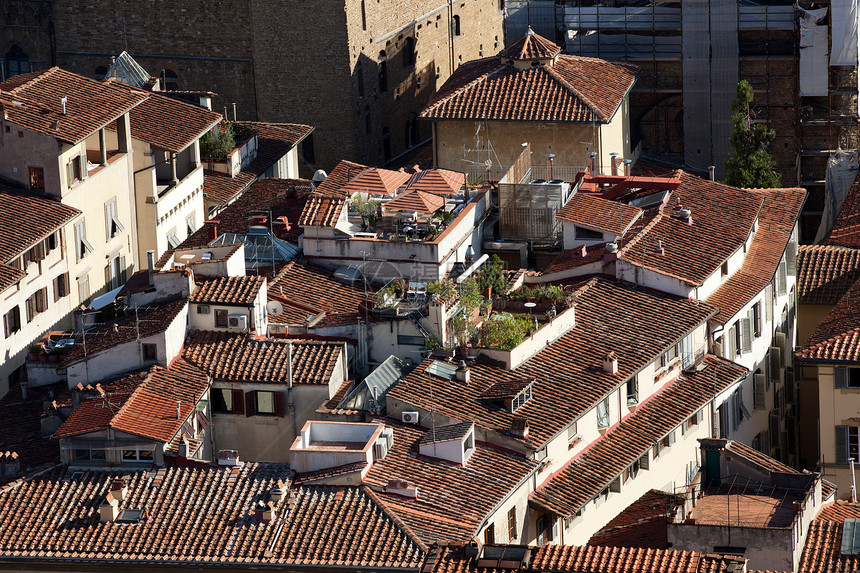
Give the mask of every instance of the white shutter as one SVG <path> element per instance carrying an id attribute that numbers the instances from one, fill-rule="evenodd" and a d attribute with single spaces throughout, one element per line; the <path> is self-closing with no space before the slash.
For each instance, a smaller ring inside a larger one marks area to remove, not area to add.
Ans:
<path id="1" fill-rule="evenodd" d="M 787 291 L 787 287 L 786 264 L 784 260 L 780 264 L 778 268 L 777 279 L 778 283 L 777 286 L 779 296 L 784 296 Z"/>
<path id="2" fill-rule="evenodd" d="M 781 349 L 777 346 L 771 346 L 769 350 L 769 360 L 770 380 L 774 382 L 779 382 L 781 373 Z"/>
<path id="3" fill-rule="evenodd" d="M 765 289 L 764 305 L 765 307 L 765 318 L 767 323 L 772 322 L 773 318 L 773 288 L 772 283 L 768 283 Z"/>
<path id="4" fill-rule="evenodd" d="M 796 276 L 796 261 L 797 245 L 792 238 L 787 245 L 785 253 L 785 259 L 787 263 L 787 271 L 788 275 L 792 276 Z"/>
<path id="5" fill-rule="evenodd" d="M 729 329 L 728 338 L 728 348 L 729 352 L 727 358 L 730 360 L 734 360 L 737 353 L 736 335 L 735 332 L 737 328 L 737 323 Z"/>
<path id="6" fill-rule="evenodd" d="M 764 374 L 756 373 L 753 378 L 754 384 L 754 409 L 758 410 L 762 410 L 766 409 L 765 380 Z"/>
<path id="7" fill-rule="evenodd" d="M 744 353 L 750 352 L 753 349 L 751 348 L 752 342 L 752 327 L 750 318 L 744 318 L 740 320 L 741 326 L 741 339 L 742 349 Z"/>

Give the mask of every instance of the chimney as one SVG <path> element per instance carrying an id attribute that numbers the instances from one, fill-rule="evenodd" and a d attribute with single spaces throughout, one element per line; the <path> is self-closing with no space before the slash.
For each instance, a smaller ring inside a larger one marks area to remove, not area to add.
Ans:
<path id="1" fill-rule="evenodd" d="M 460 360 L 458 367 L 456 371 L 456 379 L 466 384 L 468 384 L 470 380 L 470 370 L 466 364 L 465 360 Z"/>
<path id="2" fill-rule="evenodd" d="M 589 161 L 589 174 L 595 174 L 596 167 L 595 166 L 597 153 L 592 151 L 588 153 Z"/>
<path id="3" fill-rule="evenodd" d="M 286 495 L 284 486 L 283 481 L 279 480 L 275 488 L 271 489 L 270 496 L 274 503 L 278 503 L 282 501 Z"/>
<path id="4" fill-rule="evenodd" d="M 273 501 L 265 502 L 261 500 L 257 504 L 255 510 L 255 515 L 257 519 L 263 522 L 270 522 L 276 518 L 276 514 Z"/>
<path id="5" fill-rule="evenodd" d="M 204 224 L 209 232 L 208 242 L 214 241 L 218 236 L 218 230 L 217 226 L 220 224 L 220 220 L 205 220 Z"/>
<path id="6" fill-rule="evenodd" d="M 17 452 L 7 451 L 4 453 L 0 451 L 0 478 L 11 478 L 17 476 L 20 472 L 20 461 Z"/>
<path id="7" fill-rule="evenodd" d="M 693 218 L 692 220 L 691 210 L 687 208 L 681 208 L 679 211 L 679 217 L 681 220 L 689 225 L 693 225 Z"/>
<path id="8" fill-rule="evenodd" d="M 577 250 L 577 254 L 582 257 L 584 258 L 587 254 L 587 248 L 585 244 L 582 244 Z"/>
<path id="9" fill-rule="evenodd" d="M 618 374 L 618 360 L 616 354 L 611 351 L 606 354 L 603 360 L 603 370 L 608 373 L 613 374 Z"/>
<path id="10" fill-rule="evenodd" d="M 662 240 L 658 239 L 657 242 L 657 246 L 656 253 L 659 255 L 663 255 L 665 254 L 665 250 L 662 245 Z"/>
<path id="11" fill-rule="evenodd" d="M 22 399 L 25 400 L 28 398 L 28 381 L 25 380 L 20 382 L 21 391 L 22 395 Z"/>
<path id="12" fill-rule="evenodd" d="M 606 243 L 605 249 L 605 253 L 603 259 L 604 264 L 607 264 L 616 261 L 618 257 L 617 253 L 618 249 L 618 244 L 614 242 Z"/>
<path id="13" fill-rule="evenodd" d="M 628 159 L 622 160 L 624 176 L 629 177 L 630 175 L 632 160 Z"/>
<path id="14" fill-rule="evenodd" d="M 514 436 L 523 439 L 527 439 L 529 436 L 529 423 L 527 419 L 520 417 L 514 417 L 511 423 L 511 428 L 510 433 Z"/>
<path id="15" fill-rule="evenodd" d="M 391 479 L 385 488 L 385 492 L 409 498 L 416 499 L 418 495 L 418 487 L 415 485 L 403 480 Z"/>
<path id="16" fill-rule="evenodd" d="M 119 513 L 119 501 L 110 493 L 108 493 L 99 508 L 100 522 L 111 522 L 115 521 Z"/>
<path id="17" fill-rule="evenodd" d="M 147 253 L 148 278 L 149 285 L 152 286 L 153 284 L 153 276 L 155 272 L 154 266 L 155 264 L 155 250 L 148 250 Z"/>
<path id="18" fill-rule="evenodd" d="M 548 174 L 546 179 L 548 181 L 552 179 L 553 162 L 555 155 L 556 154 L 548 153 L 550 154 L 546 154 L 547 162 Z"/>
<path id="19" fill-rule="evenodd" d="M 611 176 L 618 176 L 618 154 L 619 153 L 615 152 L 610 153 L 611 161 Z"/>
<path id="20" fill-rule="evenodd" d="M 63 95 L 60 99 L 61 113 L 62 115 L 66 115 L 67 96 Z"/>
<path id="21" fill-rule="evenodd" d="M 238 451 L 234 450 L 220 450 L 218 453 L 218 465 L 223 466 L 240 466 Z"/>
<path id="22" fill-rule="evenodd" d="M 112 480 L 110 487 L 110 495 L 118 501 L 122 501 L 127 498 L 128 493 L 128 489 L 125 478 L 116 478 Z"/>
<path id="23" fill-rule="evenodd" d="M 711 181 L 715 181 L 715 166 L 712 165 L 708 167 L 709 178 Z"/>

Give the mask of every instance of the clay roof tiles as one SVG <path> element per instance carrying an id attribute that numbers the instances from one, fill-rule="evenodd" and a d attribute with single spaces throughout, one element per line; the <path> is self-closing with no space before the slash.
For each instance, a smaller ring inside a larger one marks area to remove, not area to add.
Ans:
<path id="1" fill-rule="evenodd" d="M 561 51 L 561 47 L 547 39 L 535 33 L 529 28 L 528 32 L 516 40 L 499 54 L 500 57 L 521 60 L 547 59 L 557 56 Z"/>
<path id="2" fill-rule="evenodd" d="M 256 501 L 268 499 L 271 489 L 289 484 L 290 468 L 284 464 L 246 463 L 239 467 L 160 468 L 156 471 L 86 472 L 81 475 L 62 468 L 38 475 L 0 493 L 0 558 L 64 562 L 81 562 L 196 565 L 227 564 L 297 566 L 354 571 L 359 568 L 417 568 L 424 557 L 423 545 L 385 508 L 368 488 L 306 487 L 291 488 L 290 497 L 274 505 L 275 517 L 271 523 L 258 520 L 253 511 Z M 142 508 L 141 520 L 125 524 L 100 522 L 98 506 L 116 478 L 126 478 L 128 493 L 118 509 Z"/>
<path id="3" fill-rule="evenodd" d="M 834 305 L 860 277 L 860 249 L 856 249 L 832 245 L 800 245 L 797 256 L 797 274 L 798 304 Z"/>
<path id="4" fill-rule="evenodd" d="M 402 171 L 394 171 L 373 167 L 365 170 L 350 180 L 341 190 L 348 196 L 359 192 L 363 193 L 382 194 L 391 195 L 409 179 L 410 175 Z"/>
<path id="5" fill-rule="evenodd" d="M 854 363 L 860 362 L 860 297 L 860 281 L 856 281 L 825 318 L 821 321 L 811 334 L 801 350 L 794 355 L 798 362 L 818 362 L 831 363 L 835 362 Z"/>
<path id="6" fill-rule="evenodd" d="M 848 573 L 860 570 L 860 555 L 842 555 L 841 550 L 845 519 L 860 519 L 860 505 L 855 502 L 837 501 L 822 506 L 816 518 L 810 523 L 803 552 L 797 569 L 799 573 Z"/>
<path id="7" fill-rule="evenodd" d="M 265 277 L 248 275 L 247 276 L 225 277 L 206 279 L 199 277 L 195 279 L 195 288 L 189 299 L 192 302 L 199 303 L 237 305 L 253 305 L 256 298 L 266 279 Z"/>
<path id="8" fill-rule="evenodd" d="M 675 495 L 654 489 L 649 491 L 622 511 L 599 531 L 592 536 L 588 543 L 590 545 L 621 547 L 636 547 L 658 549 L 666 549 L 670 547 L 668 535 L 667 517 L 672 517 L 679 506 L 679 499 Z"/>
<path id="9" fill-rule="evenodd" d="M 8 121 L 35 131 L 51 136 L 68 143 L 78 143 L 93 133 L 106 126 L 148 98 L 148 94 L 116 81 L 101 82 L 54 67 L 46 70 L 14 78 L 0 85 L 0 107 Z M 61 97 L 66 97 L 66 113 L 62 114 Z"/>
<path id="10" fill-rule="evenodd" d="M 335 168 L 327 176 L 325 180 L 314 189 L 305 206 L 298 221 L 299 226 L 314 226 L 331 227 L 335 226 L 349 197 L 348 191 L 344 188 L 350 180 L 367 170 L 367 166 L 345 160 L 341 160 Z"/>
<path id="11" fill-rule="evenodd" d="M 555 217 L 563 220 L 609 233 L 615 233 L 620 236 L 624 234 L 631 224 L 642 215 L 642 209 L 584 193 L 576 193 L 564 206 Z"/>
<path id="12" fill-rule="evenodd" d="M 470 383 L 464 386 L 460 381 L 443 379 L 424 373 L 432 358 L 428 358 L 388 392 L 390 397 L 455 419 L 475 421 L 482 428 L 503 433 L 508 432 L 515 416 L 529 420 L 531 443 L 541 444 L 559 432 L 625 380 L 714 314 L 715 310 L 705 303 L 697 303 L 660 293 L 643 291 L 600 279 L 592 279 L 579 285 L 575 312 L 577 325 L 512 372 L 482 357 L 470 364 Z M 512 414 L 479 398 L 492 385 L 505 380 L 515 384 L 524 379 L 534 379 L 531 399 Z M 603 371 L 603 358 L 608 350 L 614 351 L 619 358 L 619 374 L 613 375 Z M 426 390 L 431 383 L 434 389 L 432 406 Z"/>
<path id="13" fill-rule="evenodd" d="M 408 190 L 417 190 L 442 195 L 459 193 L 465 182 L 465 174 L 463 173 L 439 168 L 433 168 L 414 173 L 410 178 L 406 186 Z"/>
<path id="14" fill-rule="evenodd" d="M 80 211 L 46 195 L 37 194 L 0 181 L 0 218 L 3 222 L 4 232 L 0 238 L 0 263 L 7 263 L 53 232 L 59 229 L 79 215 Z M 8 271 L 10 277 L 16 274 Z"/>
<path id="15" fill-rule="evenodd" d="M 145 141 L 157 148 L 178 153 L 193 143 L 221 121 L 221 114 L 153 92 L 136 90 L 149 97 L 131 110 L 129 114 L 131 135 L 135 138 Z"/>
<path id="16" fill-rule="evenodd" d="M 257 157 L 245 167 L 234 177 L 219 172 L 208 170 L 204 171 L 204 190 L 207 200 L 222 204 L 226 204 L 241 194 L 262 177 L 271 166 L 312 132 L 314 128 L 308 125 L 284 123 L 245 122 L 234 122 L 241 126 L 252 130 L 258 135 Z"/>
<path id="17" fill-rule="evenodd" d="M 334 373 L 343 349 L 343 343 L 307 340 L 257 339 L 242 333 L 199 331 L 189 335 L 185 343 L 184 358 L 210 375 L 215 381 L 227 381 L 287 384 L 290 377 L 290 352 L 292 363 L 292 384 L 316 384 L 327 385 Z"/>
<path id="18" fill-rule="evenodd" d="M 748 372 L 745 368 L 727 360 L 707 354 L 704 361 L 705 368 L 690 374 L 684 374 L 666 389 L 639 406 L 633 414 L 601 437 L 582 454 L 544 486 L 532 494 L 531 502 L 545 509 L 565 517 L 573 514 L 594 498 L 639 457 L 650 452 L 652 446 L 707 404 L 714 392 L 720 392 L 744 378 Z"/>
<path id="19" fill-rule="evenodd" d="M 857 175 L 840 209 L 833 226 L 824 242 L 825 244 L 856 248 L 860 248 L 860 174 Z"/>
<path id="20" fill-rule="evenodd" d="M 434 213 L 445 205 L 445 200 L 440 196 L 416 189 L 405 192 L 384 205 L 384 209 L 392 211 L 411 211 L 425 213 Z"/>

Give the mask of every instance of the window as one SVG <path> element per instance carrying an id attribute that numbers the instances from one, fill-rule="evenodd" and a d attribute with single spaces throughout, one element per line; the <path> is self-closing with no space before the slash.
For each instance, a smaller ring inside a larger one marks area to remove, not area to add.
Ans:
<path id="1" fill-rule="evenodd" d="M 70 160 L 67 166 L 68 187 L 72 187 L 74 183 L 81 181 L 85 172 L 86 168 L 84 163 L 86 159 L 82 156 L 76 156 Z"/>
<path id="2" fill-rule="evenodd" d="M 63 273 L 55 278 L 53 282 L 54 298 L 54 302 L 56 302 L 70 294 L 69 273 Z"/>
<path id="3" fill-rule="evenodd" d="M 122 449 L 122 460 L 128 462 L 149 462 L 153 461 L 153 451 L 148 449 L 132 448 Z"/>
<path id="4" fill-rule="evenodd" d="M 634 376 L 628 380 L 626 385 L 627 389 L 627 397 L 626 395 L 628 405 L 634 405 L 638 403 L 638 385 L 637 381 L 636 376 Z"/>
<path id="5" fill-rule="evenodd" d="M 313 136 L 311 132 L 302 142 L 302 155 L 304 160 L 306 164 L 311 165 L 315 165 L 315 150 Z"/>
<path id="6" fill-rule="evenodd" d="M 202 305 L 197 305 L 197 309 L 196 310 L 197 314 L 210 314 L 212 308 L 208 305 L 204 305 L 200 304 Z"/>
<path id="7" fill-rule="evenodd" d="M 186 218 L 186 226 L 187 236 L 191 236 L 196 230 L 196 223 L 195 216 L 196 215 L 192 214 Z"/>
<path id="8" fill-rule="evenodd" d="M 676 441 L 676 431 L 672 430 L 670 433 L 665 436 L 661 441 L 661 447 L 666 448 L 671 447 Z"/>
<path id="9" fill-rule="evenodd" d="M 228 327 L 228 311 L 225 309 L 215 309 L 215 327 Z"/>
<path id="10" fill-rule="evenodd" d="M 9 78 L 16 75 L 28 73 L 32 71 L 32 69 L 29 58 L 18 44 L 12 46 L 5 56 L 6 72 L 5 77 Z"/>
<path id="11" fill-rule="evenodd" d="M 385 51 L 381 51 L 379 54 L 378 77 L 378 81 L 379 89 L 380 93 L 384 93 L 388 91 L 387 68 L 387 62 L 385 61 L 386 55 Z"/>
<path id="12" fill-rule="evenodd" d="M 511 413 L 516 411 L 532 398 L 532 384 L 529 384 L 514 397 L 511 403 Z"/>
<path id="13" fill-rule="evenodd" d="M 21 329 L 20 307 L 16 305 L 4 315 L 4 326 L 5 336 L 7 338 Z"/>
<path id="14" fill-rule="evenodd" d="M 661 357 L 661 367 L 667 367 L 678 357 L 679 353 L 678 345 L 676 343 L 666 351 Z"/>
<path id="15" fill-rule="evenodd" d="M 517 513 L 515 505 L 509 510 L 507 518 L 508 526 L 508 540 L 513 541 L 517 539 Z"/>
<path id="16" fill-rule="evenodd" d="M 181 243 L 176 234 L 176 229 L 173 229 L 167 234 L 166 239 L 169 249 L 176 249 Z"/>
<path id="17" fill-rule="evenodd" d="M 211 390 L 212 402 L 212 408 L 215 413 L 234 413 L 234 399 L 233 395 L 234 391 L 230 389 L 225 389 L 215 388 Z M 241 402 L 242 398 L 241 392 L 240 390 L 238 402 Z"/>
<path id="18" fill-rule="evenodd" d="M 753 306 L 751 310 L 751 314 L 754 336 L 757 338 L 762 335 L 762 327 L 761 302 L 757 301 Z"/>
<path id="19" fill-rule="evenodd" d="M 753 374 L 754 392 L 754 409 L 758 410 L 762 410 L 766 409 L 766 377 L 760 368 Z"/>
<path id="20" fill-rule="evenodd" d="M 543 514 L 537 518 L 536 522 L 537 536 L 538 534 L 537 542 L 539 545 L 551 542 L 554 540 L 554 534 L 555 517 Z"/>
<path id="21" fill-rule="evenodd" d="M 454 15 L 453 18 L 453 34 L 455 37 L 461 35 L 461 23 L 460 16 L 458 15 Z"/>
<path id="22" fill-rule="evenodd" d="M 178 77 L 176 73 L 172 70 L 168 69 L 163 69 L 161 74 L 162 84 L 164 90 L 179 90 Z"/>
<path id="23" fill-rule="evenodd" d="M 742 337 L 740 321 L 736 321 L 732 328 L 733 328 L 734 332 L 734 346 L 735 354 L 738 355 L 742 354 Z"/>
<path id="24" fill-rule="evenodd" d="M 29 174 L 30 190 L 36 192 L 45 192 L 44 169 L 41 167 L 29 167 Z"/>
<path id="25" fill-rule="evenodd" d="M 777 275 L 777 291 L 779 296 L 783 296 L 787 294 L 787 274 L 786 263 L 783 258 L 778 268 Z"/>
<path id="26" fill-rule="evenodd" d="M 860 368 L 834 367 L 835 385 L 836 388 L 860 388 Z"/>
<path id="27" fill-rule="evenodd" d="M 363 98 L 365 94 L 365 90 L 363 72 L 363 67 L 361 62 L 357 62 L 355 69 L 355 74 L 357 85 L 359 98 Z M 362 7 L 364 4 L 364 0 L 362 0 Z"/>
<path id="28" fill-rule="evenodd" d="M 386 162 L 391 159 L 391 154 L 390 131 L 386 126 L 382 131 L 383 155 Z"/>
<path id="29" fill-rule="evenodd" d="M 835 455 L 835 459 L 837 464 L 847 465 L 852 458 L 856 462 L 860 461 L 860 429 L 856 426 L 836 426 Z"/>
<path id="30" fill-rule="evenodd" d="M 77 278 L 78 284 L 78 288 L 79 300 L 82 304 L 90 298 L 90 291 L 88 278 L 88 274 L 85 274 Z"/>
<path id="31" fill-rule="evenodd" d="M 402 52 L 402 65 L 403 69 L 408 69 L 415 66 L 416 62 L 415 39 L 411 37 L 407 37 L 404 41 Z"/>
<path id="32" fill-rule="evenodd" d="M 578 431 L 578 425 L 576 421 L 568 427 L 567 434 L 569 445 L 573 445 L 580 441 L 581 437 Z"/>
<path id="33" fill-rule="evenodd" d="M 142 345 L 143 361 L 157 361 L 157 348 L 156 344 L 148 344 L 144 343 Z"/>
<path id="34" fill-rule="evenodd" d="M 47 303 L 48 305 L 47 287 L 43 287 L 35 292 L 28 298 L 25 301 L 25 305 L 28 323 L 34 319 L 36 315 L 48 309 Z"/>
<path id="35" fill-rule="evenodd" d="M 105 204 L 106 236 L 109 240 L 113 238 L 125 231 L 124 225 L 119 221 L 117 210 L 116 199 L 112 199 Z"/>
<path id="36" fill-rule="evenodd" d="M 106 449 L 97 449 L 77 448 L 73 450 L 73 458 L 75 462 L 86 461 L 106 461 Z"/>
<path id="37" fill-rule="evenodd" d="M 94 251 L 93 247 L 87 239 L 85 221 L 82 220 L 75 224 L 75 240 L 77 260 L 81 260 Z"/>
<path id="38" fill-rule="evenodd" d="M 426 346 L 426 339 L 422 336 L 398 335 L 397 340 L 398 345 L 405 345 Z"/>
<path id="39" fill-rule="evenodd" d="M 474 434 L 470 433 L 463 442 L 463 453 L 467 455 L 474 449 Z"/>
<path id="40" fill-rule="evenodd" d="M 725 277 L 727 276 L 729 272 L 728 261 L 726 261 L 722 263 L 721 268 L 721 277 Z"/>
<path id="41" fill-rule="evenodd" d="M 256 391 L 255 395 L 256 402 L 255 406 L 257 415 L 275 415 L 275 405 L 274 392 L 268 391 Z"/>
<path id="42" fill-rule="evenodd" d="M 597 422 L 598 428 L 607 428 L 610 424 L 609 400 L 608 397 L 598 403 L 597 408 Z"/>
<path id="43" fill-rule="evenodd" d="M 118 256 L 111 260 L 109 264 L 105 268 L 105 284 L 110 291 L 121 286 L 125 283 L 126 273 L 126 260 L 124 256 Z"/>
<path id="44" fill-rule="evenodd" d="M 490 524 L 485 531 L 484 536 L 484 543 L 490 545 L 495 543 L 495 531 L 494 524 Z"/>
<path id="45" fill-rule="evenodd" d="M 365 129 L 366 135 L 370 135 L 372 131 L 372 124 L 370 111 L 370 107 L 366 105 L 364 113 L 365 125 Z"/>
<path id="46" fill-rule="evenodd" d="M 590 229 L 576 225 L 574 228 L 575 230 L 575 238 L 578 240 L 603 240 L 603 234 L 602 232 Z"/>

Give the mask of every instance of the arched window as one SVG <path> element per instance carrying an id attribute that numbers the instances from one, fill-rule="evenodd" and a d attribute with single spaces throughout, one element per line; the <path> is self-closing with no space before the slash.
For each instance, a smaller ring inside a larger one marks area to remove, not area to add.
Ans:
<path id="1" fill-rule="evenodd" d="M 384 159 L 387 163 L 391 158 L 390 132 L 387 127 L 386 127 L 382 129 L 383 151 Z"/>
<path id="2" fill-rule="evenodd" d="M 364 112 L 365 123 L 366 135 L 370 135 L 372 131 L 372 125 L 371 120 L 370 107 L 366 105 Z"/>
<path id="3" fill-rule="evenodd" d="M 355 73 L 357 84 L 359 97 L 364 97 L 364 90 L 363 67 L 361 62 L 357 62 L 355 69 Z"/>
<path id="4" fill-rule="evenodd" d="M 404 42 L 402 53 L 402 68 L 407 69 L 414 66 L 416 62 L 415 41 L 413 37 L 407 37 Z"/>
<path id="5" fill-rule="evenodd" d="M 95 69 L 94 78 L 98 80 L 105 80 L 108 73 L 108 68 L 104 66 L 100 66 Z"/>
<path id="6" fill-rule="evenodd" d="M 453 18 L 453 35 L 456 36 L 460 36 L 461 34 L 461 27 L 460 16 L 458 15 L 454 15 Z"/>
<path id="7" fill-rule="evenodd" d="M 178 77 L 176 73 L 172 70 L 168 69 L 163 69 L 161 77 L 163 90 L 179 90 Z"/>
<path id="8" fill-rule="evenodd" d="M 360 4 L 361 12 L 362 30 L 366 31 L 367 27 L 366 16 L 366 11 L 365 0 L 361 0 L 361 6 Z"/>
<path id="9" fill-rule="evenodd" d="M 379 89 L 380 93 L 387 92 L 388 88 L 387 75 L 387 63 L 385 60 L 386 55 L 385 51 L 381 51 L 379 54 L 380 63 L 379 61 Z"/>
<path id="10" fill-rule="evenodd" d="M 6 73 L 7 78 L 17 75 L 31 72 L 32 70 L 30 60 L 26 53 L 23 51 L 19 45 L 15 44 L 10 49 L 5 55 Z"/>

